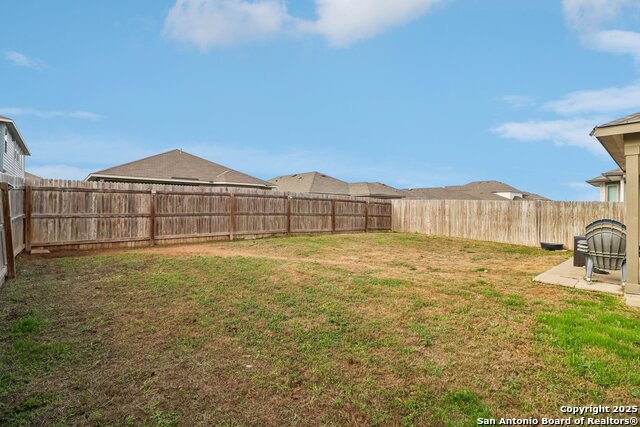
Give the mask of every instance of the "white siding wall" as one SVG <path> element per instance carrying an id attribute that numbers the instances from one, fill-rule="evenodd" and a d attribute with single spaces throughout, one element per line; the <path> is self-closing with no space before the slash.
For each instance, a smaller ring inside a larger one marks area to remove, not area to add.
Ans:
<path id="1" fill-rule="evenodd" d="M 15 176 L 24 178 L 25 165 L 24 160 L 25 156 L 23 151 L 17 142 L 11 131 L 5 133 L 5 130 L 9 128 L 3 124 L 0 136 L 1 145 L 0 146 L 0 150 L 2 150 L 2 172 Z"/>
<path id="2" fill-rule="evenodd" d="M 4 123 L 0 123 L 0 165 L 4 165 L 4 149 L 3 151 L 4 138 L 6 126 Z M 1 166 L 3 167 L 0 167 L 0 173 L 1 173 L 5 166 Z"/>

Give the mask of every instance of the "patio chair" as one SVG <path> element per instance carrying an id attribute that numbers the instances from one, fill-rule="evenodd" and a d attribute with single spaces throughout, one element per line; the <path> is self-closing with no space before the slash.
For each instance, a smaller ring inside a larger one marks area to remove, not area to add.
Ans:
<path id="1" fill-rule="evenodd" d="M 626 283 L 626 226 L 618 221 L 607 219 L 602 219 L 589 224 L 586 228 L 586 246 L 584 241 L 578 242 L 579 249 L 586 252 L 586 277 L 590 284 L 594 270 L 599 270 L 610 271 L 621 270 L 621 278 L 623 283 Z"/>

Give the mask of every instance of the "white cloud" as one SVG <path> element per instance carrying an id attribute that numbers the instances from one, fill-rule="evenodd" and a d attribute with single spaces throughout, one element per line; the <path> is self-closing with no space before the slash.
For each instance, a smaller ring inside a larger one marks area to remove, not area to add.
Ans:
<path id="1" fill-rule="evenodd" d="M 585 182 L 569 182 L 564 185 L 574 191 L 574 194 L 571 200 L 576 201 L 598 201 L 600 196 L 599 193 L 599 188 L 593 186 Z"/>
<path id="2" fill-rule="evenodd" d="M 518 108 L 527 107 L 535 105 L 535 99 L 531 97 L 527 96 L 515 95 L 506 95 L 501 98 L 502 101 L 514 107 Z"/>
<path id="3" fill-rule="evenodd" d="M 164 31 L 168 37 L 191 43 L 204 50 L 211 47 L 235 45 L 241 43 L 268 39 L 287 34 L 293 35 L 314 34 L 325 36 L 333 46 L 344 47 L 361 40 L 372 37 L 390 29 L 416 19 L 444 0 L 315 0 L 317 20 L 306 20 L 289 15 L 284 0 L 177 0 L 166 17 Z"/>
<path id="4" fill-rule="evenodd" d="M 592 130 L 595 124 L 601 122 L 601 118 L 578 119 L 539 121 L 532 120 L 524 122 L 513 122 L 505 123 L 492 129 L 493 132 L 504 138 L 516 140 L 522 142 L 542 142 L 551 141 L 557 146 L 570 146 L 584 148 L 598 155 L 602 155 L 606 153 L 597 140 L 589 136 L 590 131 Z"/>
<path id="5" fill-rule="evenodd" d="M 68 118 L 90 120 L 94 121 L 102 118 L 102 115 L 87 111 L 43 111 L 31 108 L 9 107 L 4 108 L 0 107 L 0 114 L 7 116 L 33 116 L 46 119 L 55 118 Z"/>
<path id="6" fill-rule="evenodd" d="M 605 26 L 616 26 L 625 16 L 632 16 L 640 10 L 640 3 L 636 0 L 563 0 L 563 7 L 566 19 L 579 34 L 584 44 L 593 49 L 618 54 L 628 54 L 640 62 L 640 33 L 615 29 L 609 29 Z"/>
<path id="7" fill-rule="evenodd" d="M 213 46 L 223 46 L 274 37 L 283 31 L 286 23 L 290 18 L 283 2 L 276 0 L 262 0 L 254 2 L 239 0 L 178 0 L 170 10 L 165 22 L 165 34 L 172 38 L 189 42 L 203 49 Z"/>
<path id="8" fill-rule="evenodd" d="M 12 50 L 4 51 L 4 55 L 5 59 L 16 65 L 21 67 L 37 69 L 44 68 L 45 66 L 44 62 L 38 59 L 30 58 L 23 54 Z"/>
<path id="9" fill-rule="evenodd" d="M 587 90 L 570 93 L 558 100 L 552 101 L 545 104 L 545 109 L 561 114 L 592 113 L 612 112 L 636 110 L 640 108 L 640 83 L 634 83 L 628 86 L 607 88 L 598 90 Z"/>
<path id="10" fill-rule="evenodd" d="M 630 31 L 614 30 L 604 30 L 602 31 L 598 31 L 589 36 L 589 40 L 594 48 L 606 52 L 624 55 L 630 55 L 638 62 L 640 62 L 640 33 Z"/>
<path id="11" fill-rule="evenodd" d="M 574 28 L 580 31 L 593 31 L 598 29 L 601 25 L 618 17 L 623 8 L 634 5 L 635 0 L 563 0 L 563 8 L 566 19 Z"/>
<path id="12" fill-rule="evenodd" d="M 423 15 L 442 0 L 316 0 L 316 12 L 318 17 L 317 21 L 305 22 L 301 29 L 320 34 L 326 37 L 332 45 L 343 47 L 364 39 L 372 37 L 395 27 L 416 19 Z"/>
<path id="13" fill-rule="evenodd" d="M 603 154 L 604 150 L 595 138 L 589 136 L 589 131 L 596 125 L 612 119 L 613 113 L 623 115 L 640 109 L 640 80 L 625 86 L 572 92 L 542 105 L 542 109 L 558 116 L 557 120 L 534 120 L 505 123 L 492 130 L 502 137 L 524 142 L 533 141 L 550 141 L 559 146 L 572 146 L 584 148 L 594 153 Z M 633 19 L 640 10 L 640 2 L 636 0 L 562 0 L 566 21 L 578 34 L 587 47 L 609 53 L 631 55 L 640 65 L 640 33 L 614 28 L 622 26 L 624 20 Z M 509 96 L 504 98 L 509 103 Z"/>

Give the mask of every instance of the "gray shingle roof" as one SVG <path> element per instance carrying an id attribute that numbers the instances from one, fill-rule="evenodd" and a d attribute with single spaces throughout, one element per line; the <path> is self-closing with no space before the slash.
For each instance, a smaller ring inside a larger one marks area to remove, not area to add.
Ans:
<path id="1" fill-rule="evenodd" d="M 42 177 L 35 175 L 27 171 L 25 171 L 25 178 L 39 180 L 43 179 Z"/>
<path id="2" fill-rule="evenodd" d="M 296 193 L 329 194 L 336 194 L 345 196 L 362 197 L 368 197 L 386 199 L 400 199 L 404 197 L 402 191 L 380 182 L 361 182 L 349 183 L 325 174 L 318 172 L 307 172 L 281 176 L 268 180 L 273 184 L 278 186 L 278 190 Z"/>
<path id="3" fill-rule="evenodd" d="M 349 184 L 346 182 L 319 172 L 315 172 L 302 173 L 277 177 L 269 180 L 272 184 L 276 185 L 279 191 L 322 194 L 349 195 Z"/>
<path id="4" fill-rule="evenodd" d="M 166 182 L 181 181 L 201 183 L 207 185 L 249 186 L 256 187 L 273 187 L 267 182 L 229 168 L 179 150 L 171 151 L 96 172 L 89 175 L 86 180 L 95 180 L 104 179 L 133 181 L 137 178 L 146 182 Z"/>
<path id="5" fill-rule="evenodd" d="M 316 194 L 326 194 L 341 195 L 359 197 L 384 198 L 400 198 L 404 197 L 401 191 L 382 183 L 376 182 L 369 182 L 349 183 L 316 171 L 315 172 L 301 173 L 277 177 L 270 180 L 272 184 L 276 185 L 279 191 L 283 191 Z"/>
<path id="6" fill-rule="evenodd" d="M 627 124 L 640 123 L 640 112 L 638 112 L 610 122 L 596 127 L 600 128 Z"/>
<path id="7" fill-rule="evenodd" d="M 465 191 L 479 193 L 509 192 L 522 192 L 516 188 L 498 181 L 476 181 L 464 185 L 452 186 L 448 186 L 444 188 L 453 191 Z"/>
<path id="8" fill-rule="evenodd" d="M 451 191 L 441 187 L 435 187 L 431 188 L 416 188 L 403 190 L 404 194 L 407 199 L 428 200 L 480 200 L 480 198 L 469 193 L 461 191 Z"/>
<path id="9" fill-rule="evenodd" d="M 388 198 L 403 198 L 404 196 L 400 190 L 379 182 L 362 182 L 358 183 L 350 183 L 349 186 L 350 195 L 357 197 Z"/>
<path id="10" fill-rule="evenodd" d="M 437 200 L 505 200 L 505 198 L 494 193 L 505 192 L 519 193 L 523 194 L 523 198 L 518 198 L 514 200 L 549 200 L 546 198 L 536 194 L 523 191 L 511 186 L 498 181 L 476 181 L 464 185 L 443 187 L 425 188 L 421 188 L 404 190 L 406 197 L 410 199 Z"/>
<path id="11" fill-rule="evenodd" d="M 377 182 L 348 183 L 319 172 L 309 172 L 277 177 L 269 180 L 272 184 L 276 185 L 278 190 L 283 191 L 304 193 L 350 195 L 356 197 L 389 198 L 400 198 L 430 200 L 496 200 L 505 201 L 505 198 L 494 193 L 501 192 L 521 193 L 523 197 L 514 200 L 550 200 L 542 196 L 532 193 L 522 191 L 516 188 L 498 181 L 479 181 L 457 186 L 426 188 L 399 190 L 385 184 Z"/>
<path id="12" fill-rule="evenodd" d="M 604 173 L 599 176 L 592 179 L 585 181 L 588 183 L 596 187 L 603 183 L 619 182 L 625 174 L 621 169 L 618 168 Z"/>

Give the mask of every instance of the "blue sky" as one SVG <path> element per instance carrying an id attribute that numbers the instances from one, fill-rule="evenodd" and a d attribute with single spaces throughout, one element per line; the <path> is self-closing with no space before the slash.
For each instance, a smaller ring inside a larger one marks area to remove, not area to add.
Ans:
<path id="1" fill-rule="evenodd" d="M 295 0 L 216 0 L 60 1 L 53 2 L 0 0 L 4 17 L 0 51 L 0 113 L 15 119 L 34 155 L 26 161 L 29 171 L 49 177 L 82 178 L 90 172 L 177 147 L 262 178 L 316 169 L 348 181 L 380 181 L 399 187 L 457 185 L 473 180 L 497 180 L 559 200 L 595 199 L 598 194 L 583 181 L 616 166 L 588 133 L 594 125 L 640 110 L 638 2 L 630 0 Z"/>

